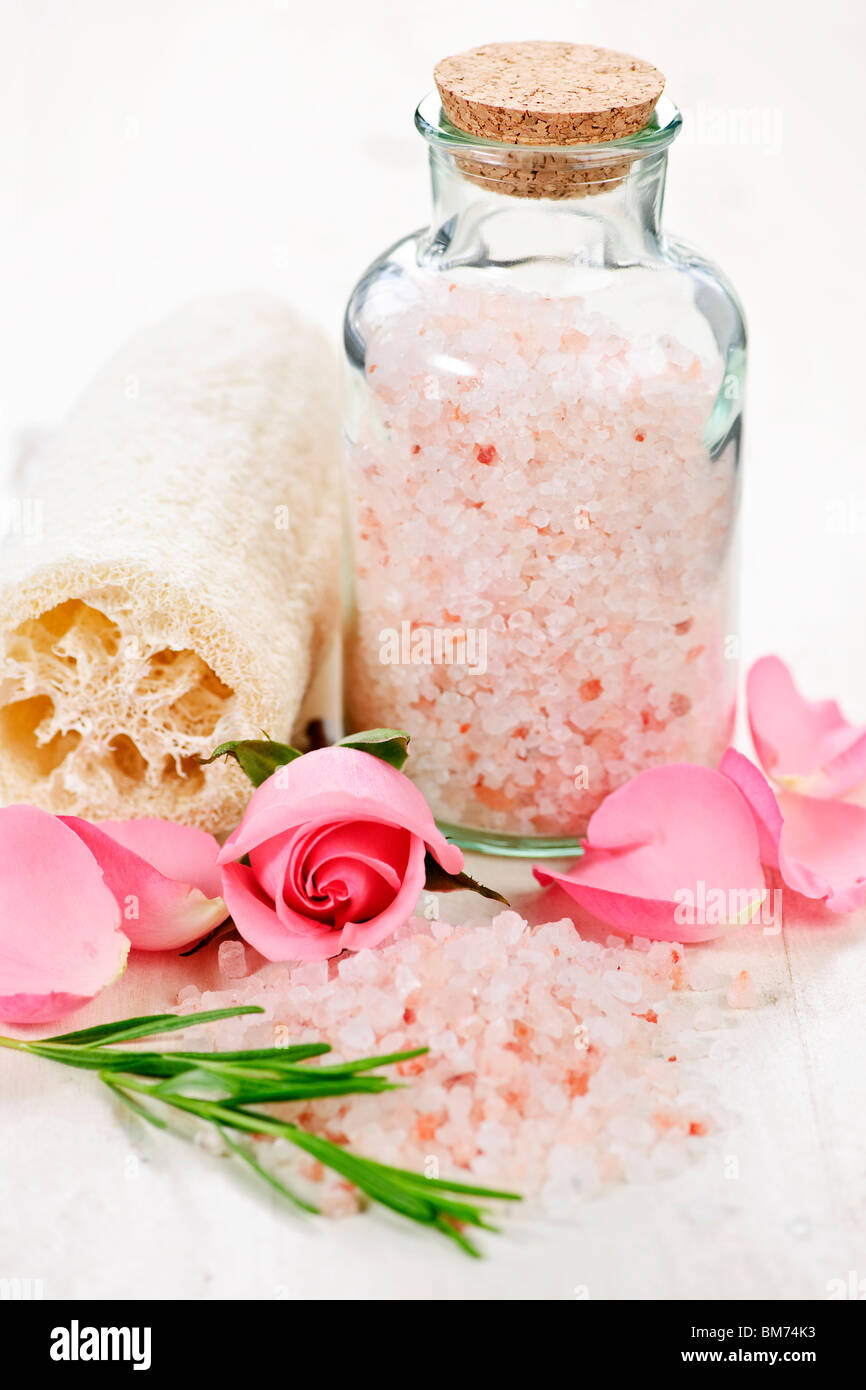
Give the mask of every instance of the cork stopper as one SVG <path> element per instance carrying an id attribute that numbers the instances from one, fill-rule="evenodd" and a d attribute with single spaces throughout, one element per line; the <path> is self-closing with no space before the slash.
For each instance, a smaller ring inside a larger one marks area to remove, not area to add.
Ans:
<path id="1" fill-rule="evenodd" d="M 509 145 L 558 146 L 604 142 L 635 135 L 647 124 L 666 83 L 663 74 L 649 63 L 629 55 L 597 47 L 567 43 L 531 42 L 488 44 L 442 60 L 433 72 L 444 112 L 453 125 L 466 134 Z M 475 158 L 461 157 L 457 164 L 475 182 L 496 183 L 500 191 L 522 196 L 562 198 L 585 195 L 626 176 L 630 160 L 605 165 L 557 155 L 506 155 L 500 159 L 478 152 Z"/>
<path id="2" fill-rule="evenodd" d="M 491 43 L 442 60 L 433 73 L 446 115 L 456 127 L 470 134 L 505 143 L 544 145 L 562 145 L 612 140 L 635 134 L 647 123 L 666 83 L 663 74 L 650 64 L 626 54 L 590 46 L 554 42 Z"/>

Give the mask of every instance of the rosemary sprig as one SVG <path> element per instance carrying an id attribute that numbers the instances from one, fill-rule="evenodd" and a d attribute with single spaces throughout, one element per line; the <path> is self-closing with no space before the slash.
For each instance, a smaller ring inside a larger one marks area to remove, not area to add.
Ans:
<path id="1" fill-rule="evenodd" d="M 307 1102 L 324 1097 L 392 1090 L 400 1085 L 370 1072 L 426 1054 L 426 1047 L 324 1066 L 316 1061 L 331 1050 L 327 1043 L 306 1043 L 290 1047 L 224 1051 L 149 1051 L 117 1048 L 120 1044 L 245 1014 L 264 1012 L 256 1006 L 241 1006 L 193 1015 L 159 1014 L 132 1018 L 35 1042 L 0 1037 L 0 1045 L 67 1065 L 95 1071 L 102 1082 L 140 1118 L 164 1130 L 169 1128 L 160 1107 L 212 1124 L 228 1150 L 269 1186 L 304 1211 L 318 1211 L 265 1168 L 251 1150 L 232 1136 L 231 1132 L 284 1139 L 355 1185 L 365 1196 L 404 1217 L 436 1230 L 476 1258 L 480 1252 L 462 1230 L 465 1225 L 495 1232 L 485 1208 L 466 1198 L 520 1201 L 519 1194 L 437 1179 L 362 1157 L 333 1142 L 254 1107 L 270 1103 Z"/>

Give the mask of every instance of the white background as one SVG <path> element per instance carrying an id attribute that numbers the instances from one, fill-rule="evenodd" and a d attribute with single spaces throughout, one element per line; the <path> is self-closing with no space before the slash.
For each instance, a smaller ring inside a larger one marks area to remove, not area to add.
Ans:
<path id="1" fill-rule="evenodd" d="M 686 133 L 670 154 L 668 226 L 723 266 L 746 304 L 751 339 L 744 575 L 744 636 L 748 653 L 774 647 L 866 715 L 866 672 L 858 628 L 866 519 L 862 464 L 865 183 L 862 138 L 863 7 L 846 0 L 725 0 L 534 0 L 437 0 L 436 5 L 394 0 L 248 0 L 209 4 L 196 0 L 4 0 L 0 29 L 0 444 L 18 427 L 56 419 L 101 359 L 136 323 L 199 291 L 258 285 L 282 291 L 315 315 L 337 341 L 343 304 L 359 272 L 387 245 L 425 220 L 428 206 L 425 152 L 411 119 L 438 57 L 482 41 L 523 37 L 570 38 L 635 51 L 667 73 L 668 92 L 687 113 Z M 770 138 L 746 144 L 737 138 L 740 118 L 751 111 Z"/>
<path id="2" fill-rule="evenodd" d="M 670 159 L 667 225 L 724 267 L 745 304 L 751 335 L 743 554 L 743 628 L 746 658 L 774 649 L 790 660 L 808 694 L 837 694 L 852 717 L 866 718 L 863 612 L 866 529 L 863 451 L 864 186 L 862 144 L 863 8 L 846 0 L 727 0 L 722 6 L 690 0 L 442 0 L 424 5 L 385 0 L 251 0 L 212 4 L 196 0 L 4 0 L 0 26 L 0 444 L 8 463 L 23 432 L 55 422 L 103 356 L 137 323 L 200 291 L 263 285 L 295 299 L 338 340 L 342 306 L 359 272 L 384 247 L 426 219 L 426 155 L 411 118 L 439 57 L 489 39 L 566 38 L 633 51 L 660 66 L 688 124 Z M 742 1022 L 741 1062 L 725 1083 L 746 1121 L 740 1149 L 756 1167 L 732 1204 L 709 1171 L 658 1204 L 630 1191 L 587 1214 L 579 1259 L 567 1239 L 554 1249 L 523 1235 L 480 1273 L 407 1237 L 385 1239 L 381 1223 L 352 1222 L 314 1237 L 279 1222 L 269 1207 L 149 1140 L 143 1188 L 119 1178 L 131 1141 L 108 1130 L 103 1097 L 83 1098 L 80 1077 L 44 1080 L 44 1068 L 22 1062 L 5 1093 L 0 1272 L 47 1278 L 49 1293 L 281 1296 L 526 1296 L 565 1298 L 588 1281 L 593 1296 L 816 1296 L 855 1259 L 864 1157 L 857 1084 L 865 956 L 855 924 L 814 945 L 796 936 L 754 960 L 769 1006 Z M 719 1208 L 699 1236 L 682 1213 L 688 1198 Z"/>

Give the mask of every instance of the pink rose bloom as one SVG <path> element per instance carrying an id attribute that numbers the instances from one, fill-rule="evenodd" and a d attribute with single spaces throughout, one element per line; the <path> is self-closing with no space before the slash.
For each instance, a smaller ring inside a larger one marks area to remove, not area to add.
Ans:
<path id="1" fill-rule="evenodd" d="M 410 918 L 425 881 L 425 854 L 428 849 L 447 873 L 459 873 L 463 864 L 463 853 L 439 833 L 424 797 L 407 777 L 379 758 L 355 749 L 336 746 L 309 753 L 280 769 L 254 792 L 241 823 L 221 850 L 222 895 L 242 937 L 271 961 L 322 959 L 375 946 Z M 249 855 L 249 867 L 236 861 Z"/>

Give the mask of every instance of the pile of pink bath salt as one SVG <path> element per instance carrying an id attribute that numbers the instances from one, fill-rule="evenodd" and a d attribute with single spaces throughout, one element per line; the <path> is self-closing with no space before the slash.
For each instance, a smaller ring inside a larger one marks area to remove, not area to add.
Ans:
<path id="1" fill-rule="evenodd" d="M 202 993 L 190 985 L 180 993 L 182 1013 L 246 1003 L 263 1007 L 267 1013 L 206 1026 L 216 1047 L 233 1049 L 325 1040 L 333 1045 L 332 1061 L 429 1046 L 429 1054 L 395 1068 L 406 1089 L 375 1095 L 341 1097 L 281 1108 L 308 1128 L 380 1161 L 465 1181 L 517 1190 L 545 1212 L 564 1211 L 607 1184 L 676 1174 L 724 1118 L 713 1101 L 684 1079 L 682 993 L 690 988 L 686 955 L 681 946 L 636 940 L 633 946 L 612 938 L 604 945 L 582 939 L 569 919 L 532 926 L 510 909 L 489 920 L 458 926 L 415 918 L 382 948 L 311 965 L 266 965 L 243 979 L 237 943 L 224 943 L 220 959 L 226 988 Z M 262 1160 L 289 1181 L 308 1183 L 313 1200 L 333 1215 L 356 1209 L 354 1190 L 279 1140 L 262 1142 Z M 695 978 L 701 988 L 730 982 Z"/>
<path id="2" fill-rule="evenodd" d="M 722 379 L 723 363 L 659 334 L 631 337 L 582 299 L 475 287 L 443 278 L 393 312 L 367 345 L 368 406 L 353 427 L 347 455 L 354 517 L 357 611 L 350 646 L 349 712 L 356 728 L 395 724 L 413 733 L 411 774 L 442 821 L 518 835 L 582 834 L 589 816 L 608 792 L 647 766 L 682 760 L 715 764 L 729 741 L 733 670 L 724 646 L 729 629 L 730 531 L 736 491 L 732 450 L 711 462 L 702 438 Z"/>

